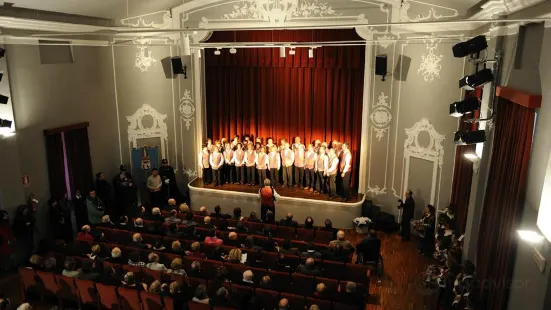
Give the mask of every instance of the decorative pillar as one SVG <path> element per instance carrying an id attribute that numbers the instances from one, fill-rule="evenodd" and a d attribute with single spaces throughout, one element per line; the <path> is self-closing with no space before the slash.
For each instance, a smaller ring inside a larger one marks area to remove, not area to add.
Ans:
<path id="1" fill-rule="evenodd" d="M 192 54 L 193 76 L 194 81 L 193 82 L 193 91 L 195 100 L 196 114 L 195 122 L 196 146 L 197 153 L 202 149 L 202 145 L 204 140 L 203 133 L 204 132 L 203 127 L 204 107 L 203 100 L 203 80 L 202 59 L 204 58 L 199 58 L 198 53 L 196 52 Z M 195 168 L 198 177 L 202 178 L 202 169 L 199 169 L 199 164 L 197 161 L 197 154 L 194 154 L 195 162 Z"/>

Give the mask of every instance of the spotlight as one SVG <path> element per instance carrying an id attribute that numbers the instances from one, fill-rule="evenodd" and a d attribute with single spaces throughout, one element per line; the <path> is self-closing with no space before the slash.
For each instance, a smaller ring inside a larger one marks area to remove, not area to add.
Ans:
<path id="1" fill-rule="evenodd" d="M 13 121 L 2 119 L 0 119 L 0 127 L 11 128 L 12 122 Z"/>
<path id="2" fill-rule="evenodd" d="M 533 244 L 540 243 L 544 240 L 544 236 L 543 236 L 537 232 L 532 230 L 517 230 L 519 237 L 523 240 Z"/>
<path id="3" fill-rule="evenodd" d="M 191 55 L 190 40 L 189 36 L 185 35 L 183 38 L 183 55 L 185 56 L 189 56 Z"/>
<path id="4" fill-rule="evenodd" d="M 280 56 L 281 58 L 285 58 L 286 56 L 286 48 L 283 46 L 281 46 L 280 49 Z"/>
<path id="5" fill-rule="evenodd" d="M 237 53 L 237 49 L 236 49 L 232 47 L 233 48 L 230 48 L 229 52 L 232 54 L 236 54 Z"/>
<path id="6" fill-rule="evenodd" d="M 469 40 L 465 42 L 461 42 L 453 46 L 452 49 L 454 57 L 459 58 L 465 57 L 465 56 L 477 54 L 484 50 L 488 48 L 488 43 L 487 45 L 486 36 L 480 35 Z"/>
<path id="7" fill-rule="evenodd" d="M 289 52 L 290 55 L 295 55 L 296 52 L 294 48 L 291 48 Z"/>
<path id="8" fill-rule="evenodd" d="M 469 76 L 465 76 L 465 77 L 459 80 L 459 87 L 468 90 L 473 90 L 488 83 L 492 82 L 494 80 L 494 76 L 491 69 L 486 68 L 480 71 L 479 71 L 474 74 Z"/>
<path id="9" fill-rule="evenodd" d="M 480 109 L 480 104 L 478 98 L 474 97 L 472 97 L 461 101 L 450 104 L 450 116 L 456 117 L 460 117 L 464 115 L 464 114 L 468 114 L 479 109 Z"/>
<path id="10" fill-rule="evenodd" d="M 7 104 L 9 99 L 9 97 L 2 95 L 0 95 L 0 104 Z"/>
<path id="11" fill-rule="evenodd" d="M 218 55 L 217 56 L 221 54 L 220 48 L 219 50 L 218 48 L 214 51 L 214 55 Z"/>
<path id="12" fill-rule="evenodd" d="M 484 130 L 478 130 L 476 131 L 459 131 L 455 132 L 454 139 L 455 144 L 458 145 L 465 145 L 481 143 L 486 141 L 485 132 Z"/>
<path id="13" fill-rule="evenodd" d="M 0 48 L 0 58 L 3 58 L 5 55 L 5 49 L 4 48 Z"/>
<path id="14" fill-rule="evenodd" d="M 465 152 L 464 157 L 467 159 L 471 161 L 475 161 L 475 160 L 479 159 L 478 155 L 477 155 L 474 153 L 466 153 Z"/>
<path id="15" fill-rule="evenodd" d="M 202 54 L 200 48 L 197 52 L 197 58 L 201 58 L 202 56 Z"/>
<path id="16" fill-rule="evenodd" d="M 311 48 L 310 48 L 308 53 L 308 57 L 311 58 L 315 57 L 314 56 L 314 50 Z"/>

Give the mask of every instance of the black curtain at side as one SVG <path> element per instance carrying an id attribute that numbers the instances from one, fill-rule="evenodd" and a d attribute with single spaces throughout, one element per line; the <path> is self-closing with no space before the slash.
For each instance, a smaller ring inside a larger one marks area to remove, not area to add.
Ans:
<path id="1" fill-rule="evenodd" d="M 87 128 L 81 128 L 65 132 L 65 141 L 67 157 L 67 162 L 69 173 L 69 177 L 71 192 L 74 196 L 75 190 L 81 190 L 82 194 L 87 196 L 87 191 L 91 188 L 94 179 L 93 176 Z"/>
<path id="2" fill-rule="evenodd" d="M 54 134 L 45 136 L 47 159 L 50 190 L 50 197 L 60 200 L 67 191 L 65 181 L 65 174 L 63 150 L 63 142 L 61 133 Z"/>

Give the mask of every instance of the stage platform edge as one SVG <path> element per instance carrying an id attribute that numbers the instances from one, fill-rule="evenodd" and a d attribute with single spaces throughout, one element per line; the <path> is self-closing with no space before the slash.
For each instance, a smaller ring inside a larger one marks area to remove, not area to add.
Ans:
<path id="1" fill-rule="evenodd" d="M 288 212 L 294 213 L 294 220 L 302 224 L 307 216 L 311 216 L 314 220 L 316 226 L 323 226 L 325 219 L 331 219 L 334 227 L 349 229 L 354 228 L 353 219 L 357 217 L 361 216 L 362 205 L 365 199 L 365 194 L 361 200 L 354 203 L 344 203 L 337 201 L 316 200 L 283 196 L 276 201 L 276 212 L 275 217 L 277 221 L 285 217 Z M 188 183 L 191 204 L 193 209 L 196 210 L 201 206 L 205 206 L 209 208 L 209 212 L 214 212 L 214 206 L 220 205 L 224 213 L 232 214 L 234 208 L 239 206 L 242 210 L 242 215 L 248 217 L 251 211 L 256 211 L 260 217 L 260 197 L 256 194 L 210 188 L 195 187 L 191 184 L 196 180 L 194 179 Z"/>

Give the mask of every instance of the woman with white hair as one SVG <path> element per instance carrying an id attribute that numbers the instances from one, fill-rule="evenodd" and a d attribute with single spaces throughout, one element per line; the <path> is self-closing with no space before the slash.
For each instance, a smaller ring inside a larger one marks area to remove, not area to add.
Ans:
<path id="1" fill-rule="evenodd" d="M 159 261 L 159 257 L 158 255 L 154 253 L 150 253 L 148 256 L 149 263 L 146 266 L 148 269 L 160 271 L 168 271 L 168 270 L 164 264 L 160 264 Z"/>
<path id="2" fill-rule="evenodd" d="M 122 257 L 122 252 L 119 247 L 114 247 L 111 251 L 111 257 L 109 258 L 109 262 L 117 264 L 125 264 L 126 262 Z"/>

